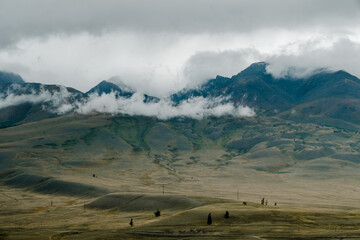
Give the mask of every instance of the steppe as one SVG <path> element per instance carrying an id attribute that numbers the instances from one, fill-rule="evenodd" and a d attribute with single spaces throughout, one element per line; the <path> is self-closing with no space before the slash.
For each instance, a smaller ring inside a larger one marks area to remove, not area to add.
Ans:
<path id="1" fill-rule="evenodd" d="M 84 115 L 74 114 L 6 128 L 0 130 L 0 239 L 257 239 L 360 239 L 359 165 L 360 161 L 359 132 L 308 123 L 300 123 L 273 117 L 234 118 L 228 117 L 197 120 L 182 118 L 160 121 L 155 118 L 118 116 L 102 114 Z M 212 225 L 206 225 L 209 212 L 212 216 Z M 155 217 L 153 212 L 160 209 L 161 217 Z M 224 215 L 227 210 L 231 216 L 225 220 Z M 262 197 L 267 201 L 267 205 L 260 204 Z M 129 224 L 131 217 L 134 223 L 133 228 Z"/>

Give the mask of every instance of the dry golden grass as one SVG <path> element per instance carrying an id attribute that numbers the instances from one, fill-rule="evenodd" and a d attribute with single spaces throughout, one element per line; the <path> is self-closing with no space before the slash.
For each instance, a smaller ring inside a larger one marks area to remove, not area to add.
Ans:
<path id="1" fill-rule="evenodd" d="M 203 205 L 186 210 L 176 209 L 161 209 L 161 216 L 156 218 L 151 210 L 145 210 L 121 211 L 115 208 L 106 210 L 97 210 L 84 208 L 84 204 L 91 203 L 93 199 L 76 198 L 56 196 L 43 195 L 5 187 L 1 187 L 0 239 L 152 239 L 280 239 L 360 239 L 360 210 L 354 207 L 350 211 L 347 207 L 335 206 L 324 206 L 320 207 L 303 205 L 294 203 L 293 205 L 264 206 L 257 203 L 248 202 L 246 206 L 241 201 L 201 197 L 194 197 L 199 201 L 203 201 Z M 210 212 L 212 216 L 213 224 L 209 226 L 205 223 Z M 225 210 L 230 212 L 230 218 L 224 219 Z M 134 219 L 134 227 L 129 226 L 130 217 Z"/>
<path id="2" fill-rule="evenodd" d="M 172 149 L 162 153 L 147 151 L 133 151 L 124 143 L 120 151 L 111 147 L 100 147 L 85 142 L 100 143 L 102 138 L 92 137 L 93 129 L 100 127 L 99 132 L 108 139 L 109 124 L 115 124 L 106 116 L 91 116 L 64 117 L 0 130 L 0 157 L 7 157 L 7 168 L 0 171 L 0 239 L 135 239 L 322 239 L 360 239 L 360 210 L 359 191 L 360 181 L 355 162 L 323 157 L 299 161 L 287 154 L 294 151 L 287 143 L 278 148 L 267 145 L 273 142 L 258 144 L 246 154 L 237 154 L 228 151 L 219 143 L 203 138 L 205 148 L 182 152 Z M 325 138 L 335 138 L 332 148 L 344 154 L 350 151 L 352 157 L 357 154 L 354 150 L 360 137 L 354 133 L 335 133 L 332 128 L 300 124 L 293 127 L 312 134 L 305 139 L 308 150 L 317 149 Z M 124 195 L 144 195 L 143 202 L 130 201 L 120 206 L 98 209 L 87 207 L 103 196 L 95 194 L 97 190 Z M 201 203 L 180 207 L 162 207 L 164 202 L 170 202 L 176 199 L 193 199 Z M 58 191 L 47 194 L 46 182 L 54 182 Z M 225 136 L 235 139 L 252 133 L 250 128 L 233 136 Z M 122 122 L 117 125 L 114 137 L 119 137 L 128 126 L 120 128 Z M 268 135 L 287 130 L 288 125 L 283 124 Z M 206 220 L 209 213 L 213 215 L 213 225 L 207 226 Z M 264 196 L 268 201 L 268 207 L 258 204 Z M 153 213 L 159 207 L 162 216 L 155 218 Z M 224 219 L 225 210 L 230 212 L 230 219 Z M 132 217 L 135 225 L 131 228 L 128 223 Z M 276 166 L 274 171 L 268 171 L 273 162 Z M 135 142 L 132 135 L 126 140 Z M 94 187 L 90 192 L 85 191 L 87 187 Z M 51 179 L 42 182 L 37 179 Z M 79 142 L 71 146 L 73 140 Z M 293 142 L 302 145 L 299 140 Z M 44 186 L 39 192 L 39 186 Z M 163 183 L 165 192 L 163 197 Z M 245 207 L 243 201 L 248 203 Z"/>

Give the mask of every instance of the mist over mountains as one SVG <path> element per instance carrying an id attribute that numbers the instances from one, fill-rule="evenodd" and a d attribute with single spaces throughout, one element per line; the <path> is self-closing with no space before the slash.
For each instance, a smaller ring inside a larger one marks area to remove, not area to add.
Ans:
<path id="1" fill-rule="evenodd" d="M 310 122 L 350 129 L 358 129 L 358 123 L 360 119 L 358 104 L 360 100 L 360 79 L 344 71 L 332 72 L 322 69 L 305 78 L 293 78 L 291 74 L 278 78 L 267 72 L 268 63 L 259 62 L 252 65 L 230 78 L 218 76 L 193 89 L 184 89 L 164 98 L 160 98 L 139 92 L 126 85 L 117 76 L 101 82 L 85 93 L 72 88 L 55 85 L 48 85 L 37 83 L 27 83 L 18 75 L 12 73 L 0 72 L 0 127 L 7 127 L 19 124 L 71 113 L 87 114 L 95 112 L 114 114 L 142 116 L 152 116 L 162 120 L 178 117 L 188 117 L 198 119 L 211 116 L 219 117 L 224 116 L 244 117 L 257 115 L 266 116 L 278 116 L 286 119 L 303 122 Z"/>

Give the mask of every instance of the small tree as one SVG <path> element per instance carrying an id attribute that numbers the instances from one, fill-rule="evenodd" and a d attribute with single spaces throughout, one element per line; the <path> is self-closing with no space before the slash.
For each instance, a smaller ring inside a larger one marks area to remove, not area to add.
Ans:
<path id="1" fill-rule="evenodd" d="M 263 198 L 262 197 L 261 204 L 264 205 L 265 199 Z"/>
<path id="2" fill-rule="evenodd" d="M 129 224 L 132 228 L 134 224 L 133 225 L 133 220 L 132 217 Z"/>
<path id="3" fill-rule="evenodd" d="M 157 211 L 154 212 L 155 217 L 159 217 L 160 216 L 160 212 L 158 208 Z"/>
<path id="4" fill-rule="evenodd" d="M 228 219 L 229 217 L 229 212 L 227 210 L 224 216 L 225 219 Z"/>
<path id="5" fill-rule="evenodd" d="M 212 220 L 211 213 L 209 213 L 207 220 L 207 224 L 210 225 L 212 224 Z"/>

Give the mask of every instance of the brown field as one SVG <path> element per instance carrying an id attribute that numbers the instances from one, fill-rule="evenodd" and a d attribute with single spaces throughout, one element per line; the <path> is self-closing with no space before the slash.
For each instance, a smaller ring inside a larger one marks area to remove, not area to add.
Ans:
<path id="1" fill-rule="evenodd" d="M 40 195 L 19 190 L 1 187 L 1 222 L 0 239 L 348 239 L 360 239 L 360 210 L 356 207 L 346 207 L 326 205 L 321 206 L 296 204 L 289 205 L 280 203 L 275 207 L 272 202 L 266 206 L 248 201 L 246 206 L 240 201 L 228 199 L 197 197 L 192 197 L 193 201 L 201 204 L 200 206 L 188 205 L 183 209 L 166 204 L 166 199 L 184 201 L 182 196 L 172 194 L 160 195 L 151 195 L 159 204 L 152 209 L 161 208 L 161 216 L 156 218 L 151 210 L 142 210 L 146 202 L 135 203 L 130 210 L 113 208 L 107 209 L 95 209 L 88 206 L 92 199 Z M 208 213 L 212 214 L 212 226 L 206 223 Z M 223 218 L 225 211 L 229 211 L 231 216 L 227 219 Z M 129 226 L 130 217 L 134 219 L 134 227 Z M 110 204 L 105 201 L 103 206 Z"/>

